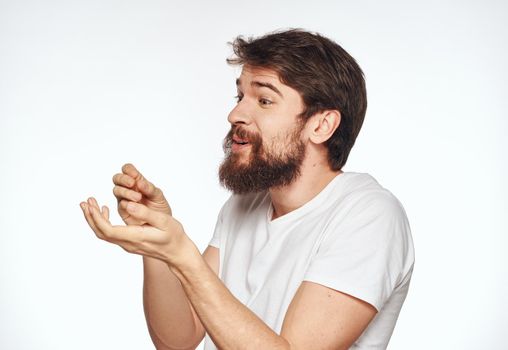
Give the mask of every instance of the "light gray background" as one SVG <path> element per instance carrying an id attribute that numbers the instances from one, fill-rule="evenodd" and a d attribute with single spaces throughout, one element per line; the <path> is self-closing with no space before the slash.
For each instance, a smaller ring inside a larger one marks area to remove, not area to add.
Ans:
<path id="1" fill-rule="evenodd" d="M 506 349 L 508 259 L 504 254 L 507 244 L 507 120 L 508 10 L 504 1 L 289 1 L 211 2 L 98 0 L 84 1 L 0 1 L 0 345 L 1 349 L 152 349 L 141 305 L 142 259 L 97 239 L 84 221 L 79 203 L 91 195 L 114 210 L 111 178 L 126 161 L 134 163 L 165 192 L 177 217 L 201 250 L 205 248 L 213 231 L 216 215 L 229 194 L 218 186 L 216 172 L 223 155 L 220 143 L 229 128 L 226 118 L 234 103 L 237 70 L 224 64 L 231 51 L 226 43 L 238 35 L 259 35 L 278 28 L 299 27 L 320 32 L 338 42 L 358 60 L 366 75 L 369 103 L 366 121 L 345 170 L 370 173 L 402 201 L 409 217 L 416 246 L 416 265 L 412 285 L 388 349 Z M 120 223 L 117 213 L 111 221 Z"/>

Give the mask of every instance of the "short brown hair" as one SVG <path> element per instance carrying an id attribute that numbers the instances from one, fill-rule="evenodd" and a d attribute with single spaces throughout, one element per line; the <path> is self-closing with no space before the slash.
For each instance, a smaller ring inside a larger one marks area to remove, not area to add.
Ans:
<path id="1" fill-rule="evenodd" d="M 332 136 L 325 144 L 328 150 L 328 159 L 330 166 L 333 170 L 340 170 L 345 164 L 363 123 L 367 106 L 366 90 L 363 73 L 356 61 L 339 45 L 331 40 L 317 33 L 313 33 L 299 29 L 273 32 L 258 38 L 249 37 L 246 41 L 241 35 L 231 43 L 235 57 L 227 59 L 228 64 L 237 65 L 249 65 L 255 67 L 272 69 L 277 72 L 281 81 L 299 92 L 305 105 L 305 110 L 299 115 L 302 119 L 306 120 L 315 114 L 327 110 L 338 110 L 341 114 L 341 121 L 339 126 Z"/>

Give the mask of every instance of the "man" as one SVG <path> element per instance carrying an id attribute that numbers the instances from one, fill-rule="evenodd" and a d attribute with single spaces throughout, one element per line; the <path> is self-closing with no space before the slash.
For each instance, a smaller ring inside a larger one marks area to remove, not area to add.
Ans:
<path id="1" fill-rule="evenodd" d="M 113 178 L 119 213 L 128 226 L 111 226 L 107 207 L 100 208 L 93 198 L 81 204 L 87 221 L 98 237 L 119 245 L 129 252 L 144 255 L 144 306 L 149 332 L 157 349 L 194 349 L 206 335 L 205 349 L 385 349 L 408 291 L 414 260 L 413 248 L 409 225 L 403 208 L 397 199 L 367 174 L 341 171 L 362 125 L 366 109 L 366 95 L 363 74 L 353 58 L 334 42 L 320 35 L 298 30 L 290 30 L 247 40 L 238 37 L 233 44 L 235 55 L 228 63 L 242 65 L 242 73 L 237 80 L 238 102 L 228 117 L 231 129 L 224 141 L 225 159 L 219 170 L 220 183 L 234 193 L 221 209 L 212 240 L 202 255 L 186 234 L 181 224 L 171 216 L 171 209 L 161 190 L 145 179 L 133 165 L 127 164 Z"/>

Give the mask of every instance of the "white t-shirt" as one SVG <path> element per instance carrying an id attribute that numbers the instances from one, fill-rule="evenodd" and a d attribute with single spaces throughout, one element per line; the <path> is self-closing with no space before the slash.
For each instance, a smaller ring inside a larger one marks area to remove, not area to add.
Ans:
<path id="1" fill-rule="evenodd" d="M 380 186 L 373 177 L 365 173 L 344 172 L 338 175 L 315 197 L 301 207 L 271 221 L 273 210 L 269 193 L 265 192 L 243 195 L 232 195 L 223 206 L 219 214 L 214 234 L 209 244 L 220 249 L 220 264 L 219 277 L 235 297 L 250 309 L 279 335 L 289 304 L 303 280 L 315 282 L 353 296 L 369 303 L 378 310 L 377 315 L 351 349 L 385 349 L 391 336 L 401 308 L 407 294 L 414 262 L 413 244 L 408 221 L 402 205 L 392 193 Z M 205 350 L 217 349 L 207 333 L 205 340 Z"/>

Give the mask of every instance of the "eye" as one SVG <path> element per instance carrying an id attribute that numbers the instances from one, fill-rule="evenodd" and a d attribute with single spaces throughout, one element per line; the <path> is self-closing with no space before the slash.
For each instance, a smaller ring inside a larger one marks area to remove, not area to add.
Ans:
<path id="1" fill-rule="evenodd" d="M 266 106 L 271 105 L 273 102 L 268 99 L 264 98 L 260 98 L 259 101 L 260 104 Z"/>
<path id="2" fill-rule="evenodd" d="M 243 97 L 243 95 L 241 94 L 239 94 L 233 97 L 236 99 L 237 103 L 241 101 Z"/>

